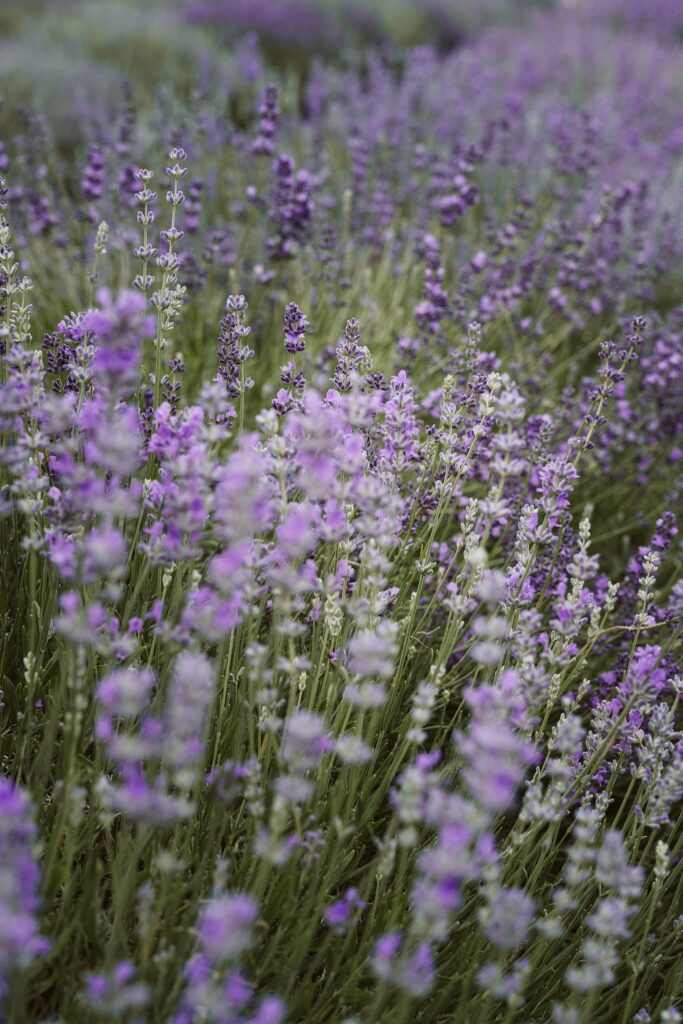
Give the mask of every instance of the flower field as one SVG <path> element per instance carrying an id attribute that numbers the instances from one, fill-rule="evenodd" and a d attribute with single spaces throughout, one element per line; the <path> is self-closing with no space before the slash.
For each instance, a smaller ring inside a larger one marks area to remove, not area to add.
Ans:
<path id="1" fill-rule="evenodd" d="M 0 44 L 0 1021 L 18 1024 L 670 1024 L 683 1021 L 683 295 L 683 9 L 677 2 L 383 1 L 367 9 L 352 0 L 211 0 L 163 4 L 7 1 Z"/>

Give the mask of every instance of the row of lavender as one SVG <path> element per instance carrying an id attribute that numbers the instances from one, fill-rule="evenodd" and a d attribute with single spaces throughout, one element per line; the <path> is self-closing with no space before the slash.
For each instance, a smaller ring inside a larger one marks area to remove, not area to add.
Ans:
<path id="1" fill-rule="evenodd" d="M 446 0 L 379 2 L 371 10 L 354 0 L 344 0 L 340 3 L 286 0 L 276 5 L 260 0 L 195 0 L 181 5 L 182 16 L 187 24 L 209 26 L 229 39 L 240 33 L 256 33 L 280 60 L 302 60 L 303 55 L 322 52 L 329 56 L 348 46 L 373 44 L 387 48 L 403 43 L 431 41 L 444 50 L 455 48 L 496 20 L 513 22 L 540 9 L 570 9 L 574 17 L 579 15 L 594 23 L 643 32 L 665 39 L 683 39 L 683 12 L 677 0 L 503 0 L 464 0 L 455 6 Z M 308 31 L 301 32 L 303 23 Z"/>
<path id="2" fill-rule="evenodd" d="M 356 0 L 200 0 L 150 0 L 143 6 L 131 0 L 110 0 L 105 4 L 68 0 L 6 0 L 0 10 L 0 136 L 13 135 L 12 118 L 15 107 L 38 106 L 49 116 L 50 130 L 65 148 L 72 147 L 74 139 L 98 135 L 104 109 L 109 111 L 123 75 L 133 81 L 142 108 L 167 110 L 169 97 L 175 93 L 189 101 L 197 87 L 234 98 L 245 92 L 244 66 L 253 63 L 256 41 L 266 61 L 286 70 L 293 79 L 306 76 L 317 57 L 340 64 L 361 59 L 376 48 L 392 66 L 402 67 L 404 46 L 428 43 L 447 53 L 480 36 L 492 23 L 523 24 L 541 10 L 554 10 L 555 33 L 562 35 L 567 24 L 581 19 L 589 33 L 595 28 L 635 31 L 664 42 L 683 39 L 683 10 L 678 0 L 457 0 L 379 0 L 370 8 Z"/>
<path id="3" fill-rule="evenodd" d="M 238 50 L 243 90 L 230 101 L 207 85 L 188 109 L 170 99 L 155 117 L 137 112 L 130 92 L 116 119 L 94 109 L 89 146 L 61 163 L 47 123 L 31 112 L 0 152 L 4 177 L 0 261 L 2 359 L 1 628 L 0 995 L 8 1021 L 430 1021 L 674 1022 L 681 1019 L 683 737 L 680 717 L 683 587 L 675 511 L 680 507 L 683 416 L 680 201 L 683 65 L 679 49 L 561 15 L 542 17 L 523 32 L 500 27 L 446 59 L 425 48 L 406 55 L 401 73 L 374 57 L 351 69 L 316 67 L 303 95 L 287 75 L 275 86 L 252 42 Z"/>

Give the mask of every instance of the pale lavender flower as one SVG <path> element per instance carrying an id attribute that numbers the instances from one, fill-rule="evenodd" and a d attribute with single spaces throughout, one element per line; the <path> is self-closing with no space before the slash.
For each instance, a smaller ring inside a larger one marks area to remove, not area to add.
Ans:
<path id="1" fill-rule="evenodd" d="M 494 886 L 486 893 L 486 904 L 479 912 L 479 920 L 486 936 L 495 946 L 507 950 L 516 949 L 526 941 L 535 910 L 535 901 L 521 889 L 513 889 Z"/>
<path id="2" fill-rule="evenodd" d="M 353 637 L 349 644 L 348 667 L 350 671 L 364 678 L 373 678 L 388 679 L 392 675 L 397 648 L 397 625 L 388 619 L 379 623 L 374 630 L 367 629 L 358 631 Z"/>
<path id="3" fill-rule="evenodd" d="M 532 745 L 520 737 L 508 723 L 496 717 L 473 721 L 467 734 L 457 737 L 458 750 L 468 763 L 463 774 L 470 792 L 477 803 L 491 813 L 498 813 L 506 810 L 510 805 L 529 765 L 534 763 L 536 753 Z"/>
<path id="4" fill-rule="evenodd" d="M 176 781 L 191 785 L 195 770 L 204 752 L 204 737 L 208 714 L 214 692 L 214 667 L 204 654 L 184 651 L 176 659 L 164 720 L 164 737 L 162 749 L 162 759 Z"/>
<path id="5" fill-rule="evenodd" d="M 259 912 L 256 903 L 248 895 L 230 894 L 216 897 L 209 901 L 202 912 L 198 927 L 199 939 L 203 952 L 214 963 L 230 962 L 236 960 L 249 949 L 253 941 L 252 927 Z"/>
<path id="6" fill-rule="evenodd" d="M 41 877 L 32 848 L 38 832 L 33 820 L 33 809 L 27 794 L 4 776 L 0 781 L 0 1000 L 6 995 L 14 972 L 28 966 L 33 960 L 46 952 L 50 944 L 39 935 L 37 916 L 39 905 L 38 890 Z"/>
<path id="7" fill-rule="evenodd" d="M 135 966 L 129 961 L 121 961 L 113 968 L 106 972 L 94 972 L 85 974 L 85 986 L 82 997 L 86 1004 L 93 1013 L 106 1018 L 119 1019 L 123 1016 L 138 1023 L 143 1021 L 145 1017 L 136 1015 L 136 1011 L 143 1011 L 150 1001 L 151 993 L 147 985 L 136 980 Z"/>
<path id="8" fill-rule="evenodd" d="M 294 771 L 305 771 L 316 766 L 324 755 L 334 747 L 328 735 L 324 721 L 319 715 L 304 711 L 297 711 L 287 718 L 282 738 L 281 755 L 283 762 Z"/>

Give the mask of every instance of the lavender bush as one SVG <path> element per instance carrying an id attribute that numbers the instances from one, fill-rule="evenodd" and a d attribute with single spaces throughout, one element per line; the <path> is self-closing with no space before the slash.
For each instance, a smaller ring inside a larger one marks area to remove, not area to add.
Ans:
<path id="1" fill-rule="evenodd" d="M 532 12 L 517 26 L 488 17 L 448 56 L 426 46 L 313 60 L 304 76 L 271 66 L 252 23 L 229 47 L 200 50 L 172 16 L 144 15 L 172 39 L 159 92 L 141 92 L 135 77 L 112 93 L 113 59 L 95 91 L 57 111 L 47 100 L 5 111 L 0 149 L 0 718 L 0 1017 L 10 1022 L 445 1024 L 673 1024 L 683 1016 L 683 573 L 679 535 L 683 450 L 682 166 L 683 53 L 669 31 L 640 31 L 635 0 L 618 20 L 582 5 Z M 244 20 L 286 11 L 241 5 Z"/>

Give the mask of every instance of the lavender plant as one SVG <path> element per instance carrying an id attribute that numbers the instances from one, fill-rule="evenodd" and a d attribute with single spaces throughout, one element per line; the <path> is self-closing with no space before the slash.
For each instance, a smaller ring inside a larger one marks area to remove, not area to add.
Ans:
<path id="1" fill-rule="evenodd" d="M 683 1011 L 683 579 L 679 530 L 683 449 L 683 308 L 679 306 L 682 52 L 666 30 L 635 34 L 641 7 L 632 2 L 619 19 L 566 5 L 515 25 L 487 23 L 456 50 L 366 48 L 362 61 L 314 61 L 295 77 L 250 35 L 231 40 L 228 81 L 197 60 L 197 85 L 187 94 L 187 66 L 153 104 L 128 84 L 117 107 L 94 98 L 66 153 L 47 109 L 25 107 L 0 146 L 0 1018 L 11 1022 L 356 1023 L 622 1024 L 679 1020 Z M 243 22 L 267 15 L 288 28 L 288 10 L 233 4 Z M 219 5 L 194 5 L 191 18 L 210 21 Z M 325 32 L 341 30 L 329 12 L 318 11 Z"/>

